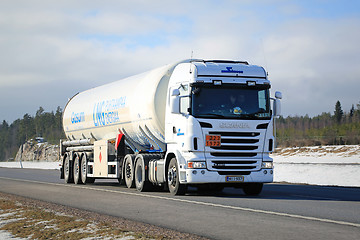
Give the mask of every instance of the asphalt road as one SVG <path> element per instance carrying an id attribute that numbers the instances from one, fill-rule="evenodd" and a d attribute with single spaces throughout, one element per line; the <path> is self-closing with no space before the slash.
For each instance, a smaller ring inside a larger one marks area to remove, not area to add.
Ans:
<path id="1" fill-rule="evenodd" d="M 199 194 L 193 189 L 185 196 L 173 196 L 165 192 L 158 192 L 140 193 L 133 189 L 128 189 L 114 181 L 104 180 L 97 180 L 94 184 L 84 185 L 65 184 L 59 178 L 59 171 L 53 170 L 18 169 L 0 168 L 0 191 L 73 207 L 151 224 L 184 232 L 192 233 L 213 239 L 327 239 L 360 239 L 360 188 L 325 187 L 305 185 L 275 184 L 265 185 L 262 194 L 256 197 L 251 197 L 244 195 L 241 189 L 226 188 L 223 192 L 216 194 Z"/>

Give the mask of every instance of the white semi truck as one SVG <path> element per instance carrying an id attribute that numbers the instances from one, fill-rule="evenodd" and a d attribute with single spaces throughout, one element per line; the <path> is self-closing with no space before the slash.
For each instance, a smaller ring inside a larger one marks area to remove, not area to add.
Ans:
<path id="1" fill-rule="evenodd" d="M 67 183 L 83 184 L 92 182 L 96 179 L 117 179 L 128 187 L 134 187 L 141 192 L 161 187 L 167 189 L 174 195 L 184 194 L 190 185 L 199 189 L 220 190 L 226 187 L 242 188 L 247 195 L 256 195 L 260 193 L 264 183 L 273 182 L 273 161 L 269 154 L 273 151 L 275 143 L 274 134 L 274 120 L 280 113 L 281 92 L 275 92 L 275 98 L 270 98 L 270 82 L 265 71 L 262 67 L 238 61 L 210 60 L 186 60 L 181 62 L 161 67 L 151 71 L 88 90 L 77 94 L 68 101 L 63 114 L 63 126 L 67 139 L 60 141 L 60 157 L 62 162 L 61 177 Z"/>

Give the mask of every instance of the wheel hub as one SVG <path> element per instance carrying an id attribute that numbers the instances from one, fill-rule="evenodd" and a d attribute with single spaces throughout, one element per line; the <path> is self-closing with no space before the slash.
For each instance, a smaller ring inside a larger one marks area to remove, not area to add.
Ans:
<path id="1" fill-rule="evenodd" d="M 79 168 L 78 159 L 76 159 L 75 162 L 75 173 L 78 174 L 79 172 Z"/>
<path id="2" fill-rule="evenodd" d="M 127 164 L 126 167 L 126 177 L 129 178 L 131 177 L 131 169 L 130 164 Z"/>
<path id="3" fill-rule="evenodd" d="M 168 172 L 168 179 L 169 185 L 174 186 L 176 186 L 176 181 L 177 175 L 176 168 L 174 167 L 172 168 L 170 168 Z"/>
<path id="4" fill-rule="evenodd" d="M 84 175 L 85 177 L 86 173 L 86 164 L 82 164 L 82 175 Z"/>

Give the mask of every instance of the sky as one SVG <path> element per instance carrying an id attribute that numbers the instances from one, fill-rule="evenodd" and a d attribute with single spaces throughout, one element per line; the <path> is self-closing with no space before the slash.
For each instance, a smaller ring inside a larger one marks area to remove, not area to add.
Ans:
<path id="1" fill-rule="evenodd" d="M 272 86 L 272 96 L 275 91 L 282 91 L 282 115 L 287 116 L 304 115 L 315 116 L 324 112 L 333 113 L 336 101 L 340 100 L 343 110 L 349 111 L 352 105 L 360 104 L 360 0 L 259 0 L 255 1 L 247 0 L 180 0 L 168 1 L 154 0 L 150 1 L 140 0 L 79 0 L 75 1 L 27 0 L 1 0 L 0 5 L 0 121 L 5 120 L 10 123 L 26 114 L 34 115 L 41 105 L 48 112 L 55 111 L 58 106 L 64 108 L 68 99 L 78 92 L 185 59 L 191 58 L 244 60 L 252 64 L 263 66 L 267 70 Z"/>

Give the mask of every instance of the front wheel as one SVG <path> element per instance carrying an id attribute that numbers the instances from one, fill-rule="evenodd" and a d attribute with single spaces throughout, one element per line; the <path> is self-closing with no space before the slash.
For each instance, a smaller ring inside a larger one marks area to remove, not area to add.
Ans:
<path id="1" fill-rule="evenodd" d="M 172 195 L 184 195 L 186 192 L 186 188 L 187 186 L 183 184 L 180 184 L 179 177 L 180 172 L 179 171 L 177 162 L 176 158 L 172 158 L 169 164 L 168 169 L 167 180 L 169 190 Z"/>

